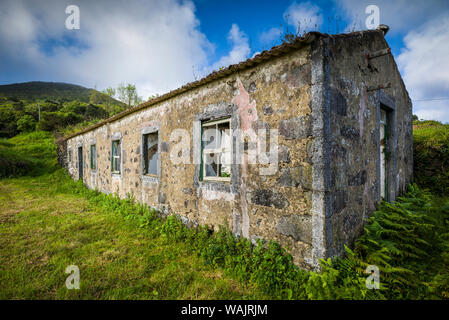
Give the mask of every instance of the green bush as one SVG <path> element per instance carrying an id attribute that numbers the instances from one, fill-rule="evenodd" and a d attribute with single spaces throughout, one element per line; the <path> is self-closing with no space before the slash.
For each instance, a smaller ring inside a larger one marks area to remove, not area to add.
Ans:
<path id="1" fill-rule="evenodd" d="M 56 111 L 58 112 L 41 112 L 41 120 L 38 122 L 37 127 L 38 130 L 47 131 L 56 131 L 59 127 L 63 127 L 81 122 L 83 120 L 83 116 L 72 112 L 67 112 L 67 113 Z"/>
<path id="2" fill-rule="evenodd" d="M 12 151 L 9 147 L 0 146 L 0 178 L 4 178 L 24 175 L 33 171 L 35 167 L 35 163 L 32 159 L 18 155 Z"/>
<path id="3" fill-rule="evenodd" d="M 428 188 L 433 192 L 440 194 L 447 194 L 449 191 L 449 126 L 436 121 L 414 121 L 414 174 L 415 182 L 422 187 Z"/>
<path id="4" fill-rule="evenodd" d="M 37 175 L 57 170 L 56 148 L 52 134 L 48 132 L 39 132 L 24 133 L 16 136 L 8 140 L 4 139 L 0 140 L 0 178 L 12 177 L 26 175 Z"/>
<path id="5" fill-rule="evenodd" d="M 86 197 L 109 212 L 122 215 L 126 220 L 135 220 L 138 226 L 151 229 L 165 236 L 168 242 L 189 242 L 191 250 L 203 258 L 204 263 L 220 269 L 240 282 L 263 292 L 266 296 L 276 299 L 408 299 L 447 298 L 449 285 L 448 277 L 449 241 L 449 204 L 433 205 L 428 194 L 415 185 L 411 186 L 409 192 L 394 203 L 383 203 L 367 222 L 364 235 L 356 242 L 354 250 L 347 249 L 346 257 L 321 261 L 321 272 L 301 270 L 295 265 L 290 254 L 276 242 L 264 242 L 259 240 L 254 246 L 248 239 L 235 237 L 228 228 L 221 227 L 218 232 L 212 233 L 207 227 L 187 228 L 176 215 L 172 215 L 164 219 L 154 210 L 144 205 L 136 203 L 132 197 L 122 200 L 115 196 L 105 194 L 87 189 L 82 183 L 73 181 L 59 170 L 53 175 L 59 175 L 58 190 L 66 183 L 68 191 L 78 193 Z M 368 265 L 376 265 L 380 270 L 380 291 L 366 288 L 366 277 L 365 270 Z M 51 180 L 58 181 L 58 177 Z"/>
<path id="6" fill-rule="evenodd" d="M 398 298 L 412 299 L 430 297 L 433 285 L 429 284 L 433 275 L 449 267 L 445 263 L 443 257 L 449 243 L 445 237 L 448 230 L 447 218 L 449 217 L 444 206 L 433 206 L 429 195 L 413 185 L 405 196 L 400 198 L 394 203 L 382 203 L 379 209 L 369 219 L 365 229 L 365 234 L 356 242 L 356 251 L 358 255 L 365 263 L 378 266 L 381 270 L 386 296 L 391 299 Z"/>
<path id="7" fill-rule="evenodd" d="M 30 132 L 35 130 L 36 126 L 36 122 L 34 118 L 30 115 L 23 115 L 17 122 L 17 129 L 22 132 Z"/>

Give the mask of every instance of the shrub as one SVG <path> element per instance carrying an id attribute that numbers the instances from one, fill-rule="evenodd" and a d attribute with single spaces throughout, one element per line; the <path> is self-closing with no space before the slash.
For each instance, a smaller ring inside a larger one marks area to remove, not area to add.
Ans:
<path id="1" fill-rule="evenodd" d="M 0 146 L 0 178 L 4 178 L 17 176 L 21 176 L 31 172 L 35 168 L 35 164 L 32 159 L 27 158 L 16 154 L 8 147 Z"/>
<path id="2" fill-rule="evenodd" d="M 447 194 L 449 191 L 449 126 L 436 121 L 414 121 L 414 174 L 415 182 L 421 186 L 427 188 L 436 193 L 441 194 Z"/>
<path id="3" fill-rule="evenodd" d="M 30 115 L 23 115 L 17 122 L 17 127 L 19 131 L 24 132 L 30 132 L 35 130 L 36 126 L 36 122 L 34 118 Z"/>
<path id="4" fill-rule="evenodd" d="M 26 175 L 36 175 L 53 171 L 57 168 L 56 149 L 53 136 L 48 132 L 38 132 L 24 133 L 16 136 L 8 140 L 1 140 L 0 147 L 0 178 L 11 177 Z"/>

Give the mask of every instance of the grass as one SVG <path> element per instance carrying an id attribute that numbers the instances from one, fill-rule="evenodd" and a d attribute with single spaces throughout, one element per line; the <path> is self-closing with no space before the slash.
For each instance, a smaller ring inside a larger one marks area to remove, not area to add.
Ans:
<path id="1" fill-rule="evenodd" d="M 141 228 L 141 222 L 122 214 L 123 208 L 132 210 L 136 207 L 125 202 L 122 207 L 119 200 L 87 190 L 82 184 L 76 183 L 61 169 L 57 168 L 56 149 L 53 136 L 45 131 L 20 135 L 8 140 L 0 140 L 0 159 L 7 159 L 12 167 L 26 160 L 31 166 L 17 174 L 25 177 L 0 179 L 0 299 L 234 299 L 261 298 L 253 288 L 241 284 L 217 269 L 205 264 L 187 243 L 172 241 L 156 228 Z M 77 265 L 80 271 L 80 290 L 68 290 L 64 284 L 68 275 L 65 271 L 68 265 Z"/>
<path id="2" fill-rule="evenodd" d="M 275 242 L 259 242 L 254 247 L 248 239 L 237 238 L 226 228 L 212 234 L 206 228 L 188 229 L 174 215 L 162 220 L 156 212 L 130 198 L 121 200 L 114 196 L 87 189 L 82 183 L 75 182 L 61 169 L 57 169 L 54 138 L 42 133 L 31 133 L 0 142 L 0 159 L 6 152 L 28 157 L 38 165 L 27 176 L 0 180 L 0 299 L 266 299 L 449 299 L 449 199 L 446 194 L 432 193 L 415 185 L 410 186 L 409 192 L 394 203 L 382 203 L 367 221 L 364 233 L 344 258 L 321 261 L 321 273 L 299 270 L 292 262 L 292 257 Z M 81 290 L 67 290 L 65 267 L 77 264 L 81 273 Z M 381 273 L 381 290 L 367 289 L 365 268 L 369 265 L 377 265 Z"/>
<path id="3" fill-rule="evenodd" d="M 414 121 L 414 169 L 415 181 L 422 187 L 429 188 L 433 193 L 446 196 L 449 192 L 449 125 L 434 121 Z"/>
<path id="4" fill-rule="evenodd" d="M 57 163 L 54 139 L 51 133 L 41 131 L 16 136 L 10 139 L 0 139 L 0 178 L 28 175 L 35 176 L 54 171 L 56 168 Z"/>
<path id="5" fill-rule="evenodd" d="M 199 256 L 192 252 L 186 243 L 176 243 L 168 240 L 158 230 L 147 228 L 140 228 L 136 221 L 114 214 L 83 197 L 55 184 L 55 180 L 64 178 L 61 173 L 37 177 L 28 177 L 0 180 L 0 283 L 0 299 L 235 299 L 256 298 L 252 290 L 246 288 L 228 276 L 224 276 L 222 272 L 204 264 Z M 64 284 L 68 275 L 64 272 L 68 265 L 77 265 L 80 270 L 80 290 L 68 290 Z"/>

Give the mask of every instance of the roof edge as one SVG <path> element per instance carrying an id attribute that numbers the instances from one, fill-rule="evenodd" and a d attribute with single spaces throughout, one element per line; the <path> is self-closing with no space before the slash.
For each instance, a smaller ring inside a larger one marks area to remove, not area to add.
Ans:
<path id="1" fill-rule="evenodd" d="M 241 71 L 248 69 L 271 59 L 282 56 L 295 50 L 304 47 L 321 38 L 351 37 L 370 32 L 383 33 L 381 30 L 365 30 L 361 31 L 331 35 L 314 31 L 308 33 L 301 37 L 297 37 L 291 42 L 284 43 L 267 50 L 265 50 L 251 58 L 237 64 L 233 64 L 222 70 L 214 71 L 201 79 L 186 84 L 178 88 L 168 92 L 160 96 L 123 111 L 115 115 L 79 131 L 69 135 L 63 138 L 66 140 L 93 130 L 102 126 L 120 119 L 128 115 L 159 103 L 186 92 L 235 73 Z"/>

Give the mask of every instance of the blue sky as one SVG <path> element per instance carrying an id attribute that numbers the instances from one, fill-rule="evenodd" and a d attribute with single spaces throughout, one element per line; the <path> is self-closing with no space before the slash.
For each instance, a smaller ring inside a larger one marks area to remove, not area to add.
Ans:
<path id="1" fill-rule="evenodd" d="M 414 112 L 422 118 L 449 121 L 449 100 L 429 100 L 449 97 L 449 0 L 376 0 L 269 1 L 265 0 L 243 1 L 230 0 L 226 1 L 131 0 L 127 1 L 47 0 L 38 1 L 2 0 L 0 7 L 0 84 L 30 81 L 53 81 L 73 83 L 101 90 L 110 86 L 115 87 L 120 83 L 134 83 L 144 98 L 156 93 L 160 94 L 206 75 L 214 69 L 244 60 L 263 50 L 279 44 L 283 33 L 287 30 L 294 33 L 300 20 L 301 32 L 315 30 L 327 33 L 340 33 L 355 30 L 365 29 L 366 7 L 373 4 L 380 8 L 380 22 L 392 27 L 386 38 L 391 47 L 411 97 L 414 101 Z M 68 5 L 77 5 L 80 10 L 80 30 L 66 30 L 65 23 L 68 16 L 65 11 Z"/>

